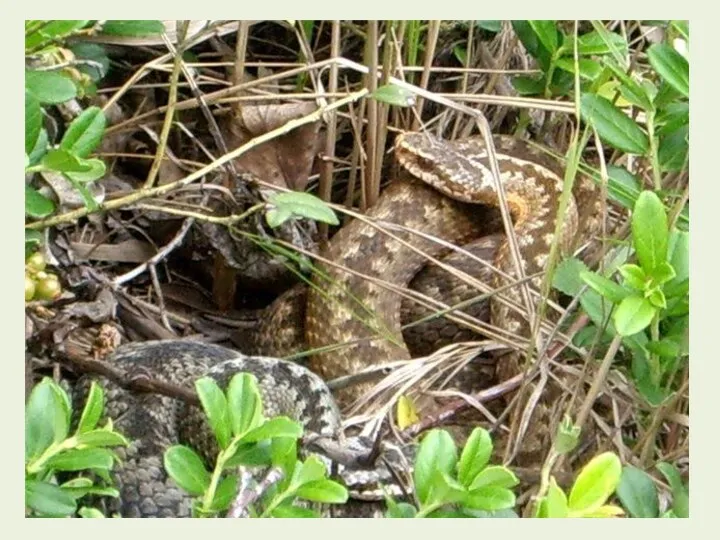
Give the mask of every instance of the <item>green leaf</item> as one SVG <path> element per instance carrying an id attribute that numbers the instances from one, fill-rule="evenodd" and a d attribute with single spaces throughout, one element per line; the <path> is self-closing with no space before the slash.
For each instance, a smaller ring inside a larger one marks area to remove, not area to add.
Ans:
<path id="1" fill-rule="evenodd" d="M 465 487 L 469 486 L 483 469 L 487 466 L 492 452 L 493 446 L 491 438 L 488 431 L 483 428 L 477 427 L 472 432 L 463 449 L 458 466 L 458 479 Z"/>
<path id="2" fill-rule="evenodd" d="M 35 147 L 42 127 L 42 112 L 39 102 L 35 96 L 25 90 L 25 152 L 29 155 Z"/>
<path id="3" fill-rule="evenodd" d="M 649 146 L 648 138 L 639 126 L 629 117 L 605 98 L 591 94 L 583 94 L 581 98 L 580 111 L 584 120 L 596 129 L 601 139 L 615 148 L 628 153 L 642 155 L 647 153 Z"/>
<path id="4" fill-rule="evenodd" d="M 664 462 L 659 462 L 656 467 L 666 479 L 671 489 L 673 497 L 673 510 L 677 517 L 684 518 L 689 517 L 689 494 L 687 489 L 682 482 L 679 472 L 671 465 Z"/>
<path id="5" fill-rule="evenodd" d="M 602 67 L 600 63 L 593 60 L 580 58 L 578 61 L 578 66 L 580 77 L 585 80 L 593 81 L 599 76 L 602 71 Z M 575 73 L 575 63 L 574 58 L 565 58 L 561 58 L 557 60 L 556 65 L 560 68 L 570 73 Z"/>
<path id="6" fill-rule="evenodd" d="M 662 172 L 674 171 L 680 171 L 687 165 L 689 154 L 689 125 L 683 125 L 661 138 L 658 150 L 658 158 Z"/>
<path id="7" fill-rule="evenodd" d="M 537 76 L 525 76 L 523 75 L 514 77 L 510 80 L 512 85 L 521 96 L 530 95 L 541 95 L 544 91 L 546 83 L 546 77 L 544 74 Z"/>
<path id="8" fill-rule="evenodd" d="M 393 501 L 386 501 L 387 510 L 384 517 L 389 518 L 414 518 L 417 513 L 417 509 L 412 505 L 408 503 L 401 502 L 397 503 Z"/>
<path id="9" fill-rule="evenodd" d="M 25 506 L 30 508 L 44 516 L 51 517 L 65 517 L 74 514 L 77 508 L 75 499 L 56 485 L 46 482 L 30 480 L 26 479 L 25 486 Z"/>
<path id="10" fill-rule="evenodd" d="M 86 403 L 81 416 L 76 433 L 84 433 L 93 430 L 96 426 L 101 417 L 104 407 L 104 396 L 102 388 L 93 380 L 86 399 Z"/>
<path id="11" fill-rule="evenodd" d="M 95 447 L 127 446 L 129 443 L 125 437 L 119 433 L 105 429 L 96 429 L 98 430 L 86 431 L 75 436 L 79 444 L 82 444 Z"/>
<path id="12" fill-rule="evenodd" d="M 42 104 L 56 104 L 65 102 L 76 97 L 77 91 L 74 83 L 68 78 L 58 72 L 50 71 L 25 71 L 25 90 L 29 93 Z"/>
<path id="13" fill-rule="evenodd" d="M 119 36 L 138 37 L 158 35 L 164 32 L 165 28 L 161 21 L 157 20 L 107 20 L 101 29 L 101 34 Z"/>
<path id="14" fill-rule="evenodd" d="M 225 468 L 231 468 L 239 465 L 254 466 L 269 466 L 272 462 L 272 458 L 270 441 L 264 441 L 260 443 L 239 444 L 234 455 L 229 458 L 225 463 Z"/>
<path id="15" fill-rule="evenodd" d="M 232 432 L 227 400 L 224 394 L 217 384 L 215 380 L 209 377 L 204 377 L 199 379 L 195 383 L 195 387 L 205 413 L 220 448 L 226 449 L 232 437 Z"/>
<path id="16" fill-rule="evenodd" d="M 416 101 L 416 94 L 409 90 L 392 84 L 388 84 L 379 87 L 368 96 L 382 102 L 402 107 L 411 107 L 415 105 Z"/>
<path id="17" fill-rule="evenodd" d="M 615 304 L 621 302 L 628 296 L 628 291 L 613 281 L 596 273 L 587 271 L 581 271 L 580 274 L 581 279 L 594 290 Z"/>
<path id="18" fill-rule="evenodd" d="M 638 260 L 646 273 L 652 274 L 659 265 L 667 261 L 668 236 L 669 238 L 667 217 L 664 206 L 658 196 L 651 191 L 646 190 L 640 194 L 634 208 L 631 225 L 633 236 L 633 242 Z"/>
<path id="19" fill-rule="evenodd" d="M 47 463 L 47 468 L 63 471 L 76 471 L 92 469 L 101 469 L 110 470 L 113 465 L 113 455 L 111 451 L 103 448 L 74 448 L 62 452 L 50 458 Z"/>
<path id="20" fill-rule="evenodd" d="M 85 158 L 92 152 L 102 139 L 106 125 L 106 119 L 103 111 L 98 107 L 94 106 L 86 109 L 70 123 L 64 135 L 60 144 L 60 149 L 64 150 L 78 157 Z"/>
<path id="21" fill-rule="evenodd" d="M 298 460 L 297 455 L 297 438 L 274 438 L 270 442 L 272 465 L 283 468 L 288 483 L 293 474 Z"/>
<path id="22" fill-rule="evenodd" d="M 164 467 L 171 478 L 183 489 L 191 495 L 200 496 L 207 490 L 210 485 L 211 475 L 206 469 L 202 459 L 191 449 L 185 446 L 176 445 L 167 449 L 164 455 Z"/>
<path id="23" fill-rule="evenodd" d="M 676 276 L 675 270 L 671 264 L 667 262 L 663 262 L 656 266 L 651 275 L 652 280 L 654 284 L 661 285 L 673 280 Z"/>
<path id="24" fill-rule="evenodd" d="M 668 338 L 657 341 L 653 341 L 647 344 L 647 348 L 649 352 L 664 358 L 671 359 L 677 358 L 681 353 L 681 348 L 679 343 L 675 339 Z"/>
<path id="25" fill-rule="evenodd" d="M 56 384 L 50 378 L 46 377 L 32 389 L 25 411 L 25 454 L 26 462 L 39 456 L 54 442 L 64 441 L 68 433 L 69 421 L 69 411 L 66 410 L 61 398 L 55 388 Z"/>
<path id="26" fill-rule="evenodd" d="M 558 32 L 555 21 L 549 20 L 530 20 L 528 23 L 538 37 L 538 38 L 545 48 L 552 53 L 558 48 Z"/>
<path id="27" fill-rule="evenodd" d="M 624 168 L 611 165 L 607 166 L 608 176 L 608 193 L 611 199 L 620 204 L 627 209 L 632 209 L 638 197 L 642 190 L 641 183 L 637 177 Z"/>
<path id="28" fill-rule="evenodd" d="M 689 251 L 690 247 L 689 240 L 689 233 L 684 231 L 673 229 L 670 234 L 668 246 L 668 260 L 675 272 L 675 276 L 672 281 L 666 284 L 666 288 L 683 282 L 689 279 Z"/>
<path id="29" fill-rule="evenodd" d="M 579 441 L 581 429 L 573 423 L 571 418 L 566 415 L 560 423 L 559 423 L 554 443 L 556 451 L 560 454 L 566 454 L 575 449 Z"/>
<path id="30" fill-rule="evenodd" d="M 325 465 L 317 456 L 312 455 L 295 470 L 291 483 L 296 489 L 301 486 L 306 484 L 324 479 L 327 472 Z"/>
<path id="31" fill-rule="evenodd" d="M 322 479 L 303 484 L 296 492 L 297 496 L 310 501 L 332 504 L 342 504 L 347 502 L 349 496 L 346 488 L 342 485 L 334 481 L 326 479 Z"/>
<path id="32" fill-rule="evenodd" d="M 588 513 L 601 507 L 614 492 L 621 478 L 622 468 L 619 458 L 613 452 L 606 452 L 595 457 L 580 471 L 572 488 L 568 500 L 568 506 L 571 513 Z"/>
<path id="33" fill-rule="evenodd" d="M 65 175 L 75 186 L 80 185 L 80 189 L 85 189 L 83 184 L 87 184 L 103 177 L 106 172 L 106 167 L 104 162 L 101 159 L 94 158 L 90 159 L 83 159 L 79 160 L 80 164 L 87 167 L 87 170 L 75 172 L 76 171 L 68 171 L 64 173 Z M 88 203 L 88 199 L 95 201 L 89 193 L 84 197 L 86 206 Z"/>
<path id="34" fill-rule="evenodd" d="M 219 483 L 214 496 L 211 506 L 211 510 L 215 512 L 221 512 L 227 510 L 237 494 L 238 475 L 231 475 L 223 478 Z"/>
<path id="35" fill-rule="evenodd" d="M 575 296 L 579 294 L 585 284 L 580 276 L 581 272 L 589 272 L 588 268 L 580 259 L 572 257 L 562 260 L 558 265 L 553 275 L 553 287 L 563 293 L 569 296 Z"/>
<path id="36" fill-rule="evenodd" d="M 514 507 L 516 502 L 516 498 L 514 493 L 508 489 L 496 486 L 486 486 L 470 492 L 465 500 L 464 504 L 470 508 L 488 511 L 492 511 L 510 509 Z"/>
<path id="37" fill-rule="evenodd" d="M 240 436 L 260 425 L 263 420 L 263 410 L 261 398 L 256 379 L 253 375 L 246 373 L 237 373 L 231 380 L 228 386 L 227 394 L 230 418 L 233 435 Z"/>
<path id="38" fill-rule="evenodd" d="M 29 50 L 37 48 L 48 43 L 62 39 L 85 27 L 91 21 L 85 20 L 52 20 L 48 21 L 44 21 L 42 27 L 38 30 L 27 34 L 25 38 L 25 49 Z"/>
<path id="39" fill-rule="evenodd" d="M 413 473 L 416 495 L 421 502 L 425 503 L 430 492 L 434 476 L 437 471 L 450 474 L 453 470 L 457 462 L 457 449 L 453 440 L 449 433 L 444 430 L 433 429 L 425 435 L 421 443 L 417 454 Z"/>
<path id="40" fill-rule="evenodd" d="M 273 194 L 269 199 L 269 203 L 275 206 L 266 213 L 266 219 L 269 225 L 274 228 L 280 225 L 292 215 L 304 218 L 311 219 L 333 225 L 338 225 L 339 221 L 334 211 L 323 201 L 317 197 L 311 194 L 302 192 L 287 192 Z"/>
<path id="41" fill-rule="evenodd" d="M 547 72 L 550 66 L 551 60 L 551 53 L 544 47 L 537 34 L 528 21 L 524 20 L 513 20 L 511 23 L 514 30 L 529 54 L 533 56 L 537 61 L 542 71 Z"/>
<path id="42" fill-rule="evenodd" d="M 242 438 L 243 443 L 253 442 L 280 437 L 301 438 L 303 431 L 302 425 L 286 417 L 275 417 L 265 422 L 258 427 L 246 433 Z"/>
<path id="43" fill-rule="evenodd" d="M 659 513 L 659 505 L 657 493 L 655 486 L 650 476 L 640 469 L 630 466 L 625 466 L 622 471 L 620 482 L 617 487 L 616 493 L 624 508 L 632 517 L 639 518 L 651 518 L 658 517 Z"/>
<path id="44" fill-rule="evenodd" d="M 644 291 L 648 277 L 643 269 L 637 265 L 633 264 L 626 264 L 621 266 L 618 270 L 628 285 L 641 292 Z"/>
<path id="45" fill-rule="evenodd" d="M 468 491 L 465 487 L 447 473 L 439 470 L 435 470 L 431 482 L 431 486 L 424 506 L 434 506 L 440 504 L 453 504 L 462 502 L 467 498 Z"/>
<path id="46" fill-rule="evenodd" d="M 83 507 L 79 509 L 78 514 L 83 518 L 105 518 L 105 515 L 99 510 L 95 508 L 87 507 Z"/>
<path id="47" fill-rule="evenodd" d="M 491 486 L 495 487 L 510 488 L 515 486 L 520 482 L 513 472 L 502 466 L 489 466 L 476 475 L 468 489 L 472 491 Z"/>
<path id="48" fill-rule="evenodd" d="M 622 336 L 629 336 L 637 333 L 648 327 L 656 313 L 657 309 L 645 298 L 637 296 L 628 296 L 619 304 L 614 313 L 613 320 L 617 332 Z"/>
<path id="49" fill-rule="evenodd" d="M 283 504 L 273 509 L 271 513 L 272 517 L 277 518 L 316 518 L 320 517 L 318 512 L 305 508 L 295 506 L 288 504 Z"/>
<path id="50" fill-rule="evenodd" d="M 89 76 L 92 80 L 96 82 L 102 79 L 108 72 L 110 65 L 110 61 L 103 47 L 93 43 L 75 43 L 70 46 L 70 49 L 79 61 L 93 62 L 92 64 L 86 63 L 80 64 L 76 67 L 79 71 Z"/>
<path id="51" fill-rule="evenodd" d="M 41 129 L 34 148 L 28 155 L 29 161 L 29 166 L 33 166 L 37 165 L 48 150 L 48 137 L 47 132 L 44 128 Z"/>
<path id="52" fill-rule="evenodd" d="M 35 218 L 43 218 L 51 214 L 55 211 L 55 207 L 54 203 L 36 190 L 29 186 L 25 186 L 25 214 Z"/>
<path id="53" fill-rule="evenodd" d="M 651 65 L 660 75 L 664 80 L 685 97 L 689 97 L 689 61 L 669 45 L 665 43 L 652 45 L 648 50 L 648 57 Z"/>
<path id="54" fill-rule="evenodd" d="M 56 171 L 63 172 L 70 171 L 85 172 L 89 170 L 90 166 L 85 162 L 74 155 L 66 151 L 57 149 L 51 149 L 43 158 L 42 163 L 44 167 Z"/>
<path id="55" fill-rule="evenodd" d="M 658 309 L 666 309 L 667 303 L 664 295 L 662 291 L 658 288 L 653 288 L 650 292 L 645 294 L 645 297 L 649 302 L 652 306 Z"/>
<path id="56" fill-rule="evenodd" d="M 502 28 L 502 20 L 479 20 L 474 23 L 479 27 L 487 31 L 495 33 L 499 32 Z"/>
<path id="57" fill-rule="evenodd" d="M 569 512 L 567 498 L 563 490 L 558 486 L 554 477 L 551 477 L 550 484 L 547 495 L 541 504 L 540 515 L 539 517 L 552 518 L 563 518 L 567 517 Z"/>
<path id="58" fill-rule="evenodd" d="M 599 55 L 604 55 L 613 52 L 624 56 L 627 53 L 628 47 L 626 40 L 619 34 L 608 32 L 602 35 L 596 31 L 593 31 L 578 37 L 578 54 L 582 56 Z"/>

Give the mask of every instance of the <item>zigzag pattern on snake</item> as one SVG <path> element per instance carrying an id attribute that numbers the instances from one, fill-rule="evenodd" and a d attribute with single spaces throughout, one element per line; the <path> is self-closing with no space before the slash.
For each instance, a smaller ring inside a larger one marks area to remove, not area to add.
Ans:
<path id="1" fill-rule="evenodd" d="M 358 371 L 369 365 L 410 358 L 400 327 L 401 295 L 390 293 L 377 279 L 403 288 L 427 261 L 446 250 L 416 232 L 428 234 L 454 244 L 463 244 L 478 234 L 493 217 L 486 208 L 498 206 L 495 183 L 489 170 L 485 146 L 480 138 L 453 142 L 441 141 L 426 135 L 413 133 L 398 137 L 394 151 L 403 173 L 386 191 L 367 215 L 368 221 L 356 219 L 341 229 L 331 240 L 324 256 L 361 275 L 328 265 L 318 265 L 330 282 L 314 280 L 318 287 L 308 291 L 304 326 L 291 326 L 280 316 L 291 311 L 287 298 L 303 298 L 297 289 L 280 298 L 269 310 L 260 333 L 260 343 L 280 342 L 274 350 L 304 342 L 311 348 L 353 342 L 352 346 L 312 356 L 309 367 L 326 380 Z M 248 371 L 258 375 L 269 414 L 285 400 L 294 410 L 285 412 L 302 421 L 308 430 L 317 418 L 337 417 L 337 408 L 322 381 L 307 371 L 278 360 L 246 357 L 222 348 L 207 349 L 181 342 L 160 342 L 153 345 L 138 344 L 115 355 L 116 362 L 145 366 L 153 375 L 192 387 L 192 379 L 211 372 L 222 379 L 237 371 Z M 119 475 L 125 512 L 134 515 L 187 515 L 187 501 L 163 474 L 161 450 L 182 433 L 178 403 L 161 396 L 132 396 L 115 388 L 108 402 L 110 416 L 123 419 L 116 424 L 137 442 L 127 453 L 128 460 Z M 532 274 L 543 269 L 554 233 L 554 220 L 563 183 L 555 165 L 526 145 L 507 138 L 495 139 L 502 180 L 513 216 L 525 274 Z M 511 332 L 522 331 L 524 321 L 502 303 L 492 300 L 492 321 Z M 566 225 L 562 245 L 569 246 L 578 228 L 578 206 L 573 199 L 564 218 Z M 511 279 L 514 275 L 506 241 L 501 241 L 494 262 Z M 590 209 L 597 201 L 593 184 L 578 181 L 576 195 Z M 368 386 L 360 385 L 346 389 L 337 396 L 343 404 L 359 396 Z M 396 238 L 390 238 L 372 223 L 391 229 Z M 511 300 L 520 303 L 517 291 L 508 295 Z M 377 339 L 378 330 L 391 339 Z M 496 286 L 504 282 L 500 278 L 493 279 Z"/>

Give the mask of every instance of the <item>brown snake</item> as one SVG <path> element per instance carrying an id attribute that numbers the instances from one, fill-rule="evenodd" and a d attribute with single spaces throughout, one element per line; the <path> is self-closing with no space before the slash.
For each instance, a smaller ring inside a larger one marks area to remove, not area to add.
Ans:
<path id="1" fill-rule="evenodd" d="M 263 354 L 282 356 L 298 350 L 316 349 L 342 344 L 346 346 L 311 355 L 308 366 L 326 380 L 358 372 L 372 365 L 411 358 L 401 330 L 401 296 L 391 290 L 405 287 L 431 257 L 442 255 L 447 248 L 420 235 L 430 235 L 455 245 L 462 245 L 488 232 L 488 221 L 496 221 L 499 202 L 496 183 L 490 168 L 485 143 L 481 137 L 446 142 L 424 133 L 407 133 L 397 137 L 394 151 L 401 172 L 363 219 L 355 218 L 332 238 L 322 256 L 332 264 L 317 263 L 312 287 L 305 293 L 296 288 L 278 299 L 269 309 L 259 332 L 261 341 L 276 345 L 259 350 Z M 525 276 L 544 271 L 555 235 L 555 221 L 563 188 L 563 170 L 547 154 L 522 141 L 501 135 L 493 138 L 502 183 L 512 220 Z M 597 230 L 600 212 L 599 189 L 586 177 L 577 177 L 565 214 L 559 245 L 563 253 Z M 472 273 L 496 288 L 516 282 L 517 276 L 506 236 L 489 244 L 488 239 L 479 239 L 483 258 L 490 258 L 499 272 L 481 271 L 479 263 L 466 263 Z M 516 285 L 503 292 L 504 302 L 496 295 L 491 298 L 491 321 L 509 337 L 529 335 L 529 322 L 521 315 L 523 303 L 520 290 Z M 372 383 L 362 383 L 336 392 L 336 397 L 343 408 L 364 393 Z M 302 302 L 307 293 L 303 326 L 287 324 L 293 300 Z M 521 371 L 519 355 L 513 355 L 497 368 L 506 378 Z M 537 276 L 528 283 L 538 291 L 542 278 Z M 477 243 L 463 247 L 477 253 Z M 539 296 L 531 296 L 536 311 Z M 508 306 L 508 301 L 521 307 L 515 310 Z"/>

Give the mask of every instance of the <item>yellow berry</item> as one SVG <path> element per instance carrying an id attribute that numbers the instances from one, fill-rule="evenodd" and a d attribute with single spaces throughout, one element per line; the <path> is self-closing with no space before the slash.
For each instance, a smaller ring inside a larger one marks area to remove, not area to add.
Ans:
<path id="1" fill-rule="evenodd" d="M 42 253 L 40 252 L 34 252 L 26 261 L 26 265 L 33 269 L 37 271 L 41 271 L 45 269 L 47 263 Z"/>
<path id="2" fill-rule="evenodd" d="M 62 287 L 58 279 L 47 278 L 38 281 L 36 287 L 36 295 L 39 299 L 48 300 L 52 300 L 58 297 L 62 292 Z"/>
<path id="3" fill-rule="evenodd" d="M 36 288 L 34 280 L 30 276 L 26 274 L 25 277 L 25 302 L 30 301 L 34 298 Z"/>

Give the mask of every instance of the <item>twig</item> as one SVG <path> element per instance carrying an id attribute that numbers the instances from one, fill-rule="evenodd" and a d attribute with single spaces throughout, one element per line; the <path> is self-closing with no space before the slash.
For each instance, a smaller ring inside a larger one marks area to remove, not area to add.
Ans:
<path id="1" fill-rule="evenodd" d="M 283 479 L 285 475 L 284 470 L 280 467 L 274 467 L 270 469 L 262 480 L 253 487 L 250 486 L 250 480 L 252 477 L 245 467 L 241 467 L 241 483 L 236 497 L 226 517 L 231 518 L 239 518 L 248 517 L 249 513 L 247 507 L 261 497 L 270 487 Z"/>

